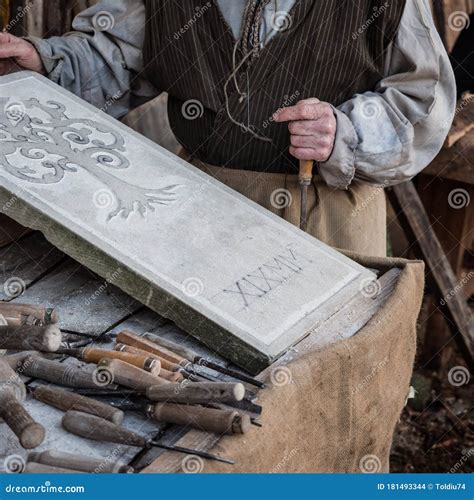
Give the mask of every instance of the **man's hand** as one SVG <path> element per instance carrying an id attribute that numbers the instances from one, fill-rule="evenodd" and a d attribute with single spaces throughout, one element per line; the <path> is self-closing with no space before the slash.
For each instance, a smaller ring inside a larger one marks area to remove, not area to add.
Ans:
<path id="1" fill-rule="evenodd" d="M 288 126 L 291 136 L 291 145 L 289 149 L 290 153 L 299 160 L 314 160 L 320 162 L 327 161 L 331 155 L 334 145 L 336 134 L 337 121 L 333 111 L 330 105 L 315 98 L 300 101 L 294 106 L 279 109 L 273 116 L 274 122 L 289 122 Z"/>
<path id="2" fill-rule="evenodd" d="M 44 68 L 40 57 L 35 47 L 27 41 L 6 33 L 0 33 L 0 76 L 22 70 L 29 70 L 34 71 L 44 74 Z"/>

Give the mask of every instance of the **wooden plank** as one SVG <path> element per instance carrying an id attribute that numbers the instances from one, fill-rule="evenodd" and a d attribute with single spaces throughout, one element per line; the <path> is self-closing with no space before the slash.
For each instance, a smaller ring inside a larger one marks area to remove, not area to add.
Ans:
<path id="1" fill-rule="evenodd" d="M 456 110 L 456 114 L 451 129 L 445 142 L 445 147 L 450 148 L 471 131 L 474 129 L 474 94 L 467 93 L 458 102 Z"/>
<path id="2" fill-rule="evenodd" d="M 342 309 L 325 323 L 324 328 L 327 332 L 331 343 L 351 337 L 367 324 L 377 311 L 393 293 L 398 282 L 401 270 L 394 268 L 385 273 L 371 288 L 355 297 Z M 327 342 L 321 342 L 321 332 L 318 328 L 298 344 L 284 356 L 257 377 L 261 380 L 268 380 L 272 371 L 291 362 L 303 355 L 317 350 L 325 346 Z M 170 443 L 201 450 L 209 450 L 219 441 L 220 437 L 213 433 L 208 433 L 196 430 L 191 430 L 183 436 L 177 435 L 177 441 Z M 168 451 L 160 454 L 156 460 L 142 471 L 145 473 L 168 473 L 183 472 L 183 456 L 176 453 Z M 228 472 L 232 472 L 231 465 Z"/>
<path id="3" fill-rule="evenodd" d="M 48 307 L 54 307 L 60 315 L 60 321 L 59 325 L 63 330 L 96 336 L 101 334 L 141 307 L 139 303 L 114 286 L 114 273 L 109 274 L 108 281 L 100 279 L 93 273 L 73 260 L 69 259 L 39 282 L 33 285 L 20 297 L 15 300 L 23 302 L 21 303 L 44 305 Z"/>
<path id="4" fill-rule="evenodd" d="M 400 218 L 404 224 L 405 230 L 410 232 L 412 241 L 420 251 L 429 268 L 429 276 L 432 277 L 437 287 L 437 293 L 441 304 L 449 318 L 453 336 L 463 353 L 468 363 L 472 365 L 474 352 L 474 320 L 471 312 L 462 293 L 455 293 L 458 289 L 458 283 L 441 245 L 431 225 L 426 211 L 412 182 L 408 182 L 393 187 L 391 193 L 391 200 Z"/>
<path id="5" fill-rule="evenodd" d="M 51 245 L 40 233 L 32 233 L 18 241 L 13 243 L 6 247 L 0 249 L 0 300 L 9 301 L 24 293 L 27 288 L 39 278 L 57 265 L 64 258 L 64 254 Z"/>
<path id="6" fill-rule="evenodd" d="M 1 125 L 5 138 L 1 140 L 0 160 L 2 181 L 0 201 L 15 195 L 20 200 L 7 211 L 12 218 L 42 231 L 55 245 L 102 276 L 120 270 L 115 284 L 137 299 L 249 371 L 256 373 L 274 360 L 315 326 L 334 314 L 346 301 L 358 293 L 361 284 L 376 277 L 371 272 L 159 147 L 39 75 L 22 73 L 3 77 L 0 83 L 5 95 Z M 8 113 L 12 105 L 24 109 L 16 123 Z M 50 141 L 42 141 L 40 153 L 37 134 L 55 137 Z M 21 129 L 23 136 L 10 135 Z M 28 173 L 22 168 L 27 159 Z M 66 131 L 58 126 L 62 121 Z"/>

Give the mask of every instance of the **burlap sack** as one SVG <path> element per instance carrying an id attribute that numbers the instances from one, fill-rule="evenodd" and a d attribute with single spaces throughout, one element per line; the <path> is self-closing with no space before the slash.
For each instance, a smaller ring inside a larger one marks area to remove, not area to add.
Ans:
<path id="1" fill-rule="evenodd" d="M 261 428 L 253 427 L 247 435 L 224 437 L 211 451 L 236 460 L 235 467 L 206 460 L 203 472 L 295 472 L 387 472 L 389 468 L 389 454 L 395 427 L 407 397 L 416 348 L 416 323 L 421 304 L 424 285 L 424 266 L 422 262 L 397 259 L 372 259 L 349 254 L 352 258 L 369 267 L 379 269 L 383 272 L 393 267 L 399 267 L 403 269 L 393 295 L 364 328 L 351 338 L 296 358 L 287 367 L 289 371 L 276 374 L 266 389 L 260 392 L 260 403 L 264 408 Z"/>

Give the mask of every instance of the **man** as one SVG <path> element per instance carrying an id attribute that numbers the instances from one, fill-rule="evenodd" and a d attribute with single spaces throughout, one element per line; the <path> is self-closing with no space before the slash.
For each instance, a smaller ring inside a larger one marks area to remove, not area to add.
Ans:
<path id="1" fill-rule="evenodd" d="M 357 1 L 277 0 L 151 1 L 104 0 L 75 18 L 74 31 L 63 37 L 21 40 L 6 34 L 0 35 L 0 72 L 5 73 L 22 68 L 37 71 L 114 116 L 121 117 L 131 108 L 165 90 L 169 93 L 168 111 L 171 127 L 191 161 L 200 168 L 293 223 L 298 223 L 299 207 L 297 181 L 298 159 L 318 161 L 309 200 L 308 232 L 334 246 L 382 257 L 386 252 L 386 213 L 383 187 L 409 180 L 424 168 L 441 149 L 455 109 L 455 85 L 450 64 L 432 21 L 428 0 L 361 0 Z"/>

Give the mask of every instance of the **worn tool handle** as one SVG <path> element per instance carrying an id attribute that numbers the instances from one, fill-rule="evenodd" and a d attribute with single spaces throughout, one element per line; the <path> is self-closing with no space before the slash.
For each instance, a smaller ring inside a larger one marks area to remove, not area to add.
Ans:
<path id="1" fill-rule="evenodd" d="M 34 398 L 44 403 L 64 411 L 73 410 L 98 416 L 119 425 L 123 422 L 124 412 L 119 409 L 93 399 L 54 387 L 42 385 L 35 388 L 33 393 Z"/>
<path id="2" fill-rule="evenodd" d="M 306 184 L 311 182 L 313 175 L 314 161 L 312 160 L 300 160 L 299 165 L 299 173 L 298 178 L 300 183 L 304 182 Z"/>
<path id="3" fill-rule="evenodd" d="M 54 467 L 59 467 L 89 473 L 130 473 L 135 472 L 133 468 L 122 462 L 118 461 L 114 462 L 109 460 L 110 457 L 102 459 L 79 455 L 72 454 L 60 451 L 52 450 L 48 450 L 41 452 L 31 452 L 28 457 L 28 463 L 33 462 L 47 466 Z"/>
<path id="4" fill-rule="evenodd" d="M 32 449 L 38 446 L 43 442 L 45 435 L 45 428 L 40 424 L 35 422 L 16 397 L 13 390 L 4 386 L 0 391 L 0 416 L 15 434 L 18 438 L 22 447 L 26 449 Z"/>
<path id="5" fill-rule="evenodd" d="M 250 417 L 245 414 L 241 414 L 236 411 L 226 411 L 209 408 L 170 403 L 160 403 L 150 406 L 148 413 L 150 417 L 160 422 L 164 422 L 193 427 L 201 430 L 223 434 L 242 434 L 248 431 L 251 424 Z"/>
<path id="6" fill-rule="evenodd" d="M 135 354 L 152 357 L 160 361 L 161 368 L 172 372 L 179 371 L 183 371 L 183 368 L 177 364 L 170 361 L 161 357 L 156 354 L 147 351 L 142 349 L 125 344 L 119 342 L 113 349 L 117 351 Z"/>
<path id="7" fill-rule="evenodd" d="M 54 325 L 43 327 L 25 325 L 19 326 L 0 326 L 0 349 L 23 350 L 35 350 L 49 352 L 54 352 L 58 350 L 61 344 L 62 338 L 60 329 Z"/>
<path id="8" fill-rule="evenodd" d="M 167 384 L 167 381 L 118 359 L 103 358 L 99 363 L 99 368 L 107 370 L 111 375 L 115 383 L 135 390 L 139 392 L 145 393 L 148 387 L 161 384 Z"/>
<path id="9" fill-rule="evenodd" d="M 59 314 L 52 308 L 27 304 L 20 304 L 5 302 L 0 302 L 0 314 L 4 317 L 8 324 L 34 324 L 43 325 L 54 324 L 59 321 Z M 37 321 L 32 321 L 32 319 Z"/>
<path id="10" fill-rule="evenodd" d="M 231 403 L 241 401 L 245 395 L 245 388 L 243 384 L 239 383 L 226 383 L 199 382 L 195 383 L 177 383 L 159 386 L 154 386 L 149 388 L 146 393 L 147 398 L 153 401 L 162 402 L 171 401 L 177 403 L 191 404 L 214 403 L 220 402 L 223 403 Z"/>
<path id="11" fill-rule="evenodd" d="M 189 361 L 181 356 L 151 341 L 141 337 L 126 330 L 124 330 L 117 335 L 117 342 L 142 349 L 156 355 L 173 363 L 178 364 L 185 365 L 189 363 Z"/>
<path id="12" fill-rule="evenodd" d="M 79 436 L 96 441 L 107 442 L 111 442 L 130 446 L 143 447 L 147 447 L 147 440 L 143 437 L 123 427 L 118 426 L 109 421 L 96 416 L 75 411 L 70 409 L 64 416 L 62 420 L 62 425 L 67 431 Z"/>
<path id="13" fill-rule="evenodd" d="M 59 385 L 76 388 L 89 388 L 96 389 L 99 387 L 111 386 L 112 381 L 100 381 L 96 380 L 93 374 L 87 371 L 62 363 L 34 356 L 30 356 L 24 360 L 19 369 L 26 376 L 37 378 Z"/>
<path id="14" fill-rule="evenodd" d="M 183 358 L 187 360 L 192 361 L 199 355 L 191 349 L 184 346 L 175 342 L 163 338 L 148 332 L 143 334 L 143 338 L 166 349 L 170 351 Z"/>
<path id="15" fill-rule="evenodd" d="M 8 363 L 0 356 L 0 389 L 8 388 L 13 391 L 13 393 L 17 399 L 17 400 L 21 402 L 25 400 L 26 396 L 26 389 L 24 384 L 20 377 Z"/>
<path id="16" fill-rule="evenodd" d="M 34 474 L 67 474 L 82 473 L 82 471 L 58 466 L 52 466 L 35 462 L 28 462 L 25 466 L 23 472 L 27 474 L 29 473 Z"/>
<path id="17" fill-rule="evenodd" d="M 99 363 L 101 359 L 105 358 L 114 359 L 118 359 L 148 372 L 156 376 L 160 375 L 161 364 L 159 360 L 149 356 L 145 356 L 138 354 L 124 352 L 120 352 L 115 350 L 95 349 L 96 348 L 86 348 L 82 350 L 82 359 L 89 363 Z"/>
<path id="18" fill-rule="evenodd" d="M 177 372 L 178 371 L 173 372 L 162 368 L 160 374 L 160 378 L 162 378 L 170 382 L 174 383 L 178 383 L 182 382 L 186 380 L 181 373 Z"/>

